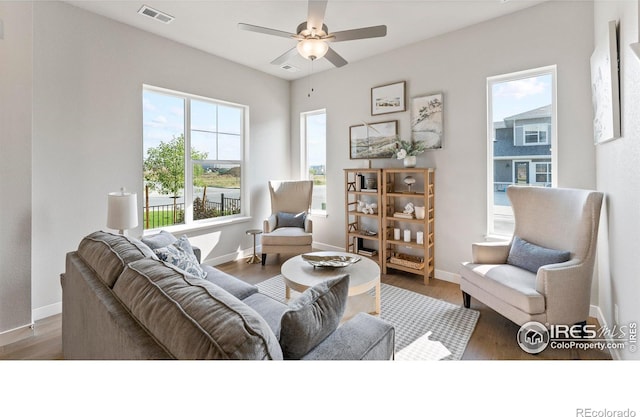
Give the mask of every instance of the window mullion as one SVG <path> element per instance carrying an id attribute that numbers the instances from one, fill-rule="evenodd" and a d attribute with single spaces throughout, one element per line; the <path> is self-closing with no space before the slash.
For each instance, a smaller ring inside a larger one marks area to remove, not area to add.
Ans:
<path id="1" fill-rule="evenodd" d="M 184 187 L 185 201 L 185 223 L 189 224 L 193 222 L 193 164 L 191 156 L 191 101 L 189 98 L 185 98 L 184 125 L 185 123 L 185 153 L 184 151 L 185 159 L 185 171 L 184 175 L 185 181 Z"/>

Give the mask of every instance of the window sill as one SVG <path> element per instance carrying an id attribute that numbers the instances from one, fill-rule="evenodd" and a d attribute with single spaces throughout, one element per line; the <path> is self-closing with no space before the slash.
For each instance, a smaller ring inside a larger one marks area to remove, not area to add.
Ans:
<path id="1" fill-rule="evenodd" d="M 488 234 L 484 238 L 486 242 L 509 242 L 512 238 L 512 236 L 510 235 L 489 234 Z"/>
<path id="2" fill-rule="evenodd" d="M 252 217 L 244 216 L 239 216 L 237 217 L 231 217 L 226 219 L 211 221 L 194 223 L 187 225 L 176 225 L 162 228 L 150 229 L 144 230 L 143 235 L 144 236 L 152 235 L 157 233 L 161 230 L 163 230 L 173 234 L 178 233 L 186 233 L 194 231 L 200 231 L 208 229 L 215 229 L 221 227 L 252 221 Z"/>
<path id="3" fill-rule="evenodd" d="M 327 211 L 317 210 L 311 210 L 310 212 L 310 216 L 315 217 L 323 218 L 327 218 L 328 216 L 328 215 Z"/>

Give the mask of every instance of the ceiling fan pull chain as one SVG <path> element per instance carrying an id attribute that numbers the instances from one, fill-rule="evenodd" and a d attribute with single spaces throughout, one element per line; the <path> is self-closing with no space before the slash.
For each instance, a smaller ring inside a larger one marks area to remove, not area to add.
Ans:
<path id="1" fill-rule="evenodd" d="M 314 90 L 312 86 L 313 65 L 314 61 L 315 60 L 311 60 L 310 67 L 311 65 L 311 71 L 309 77 L 309 90 L 308 97 L 310 98 L 312 92 L 313 94 Z"/>

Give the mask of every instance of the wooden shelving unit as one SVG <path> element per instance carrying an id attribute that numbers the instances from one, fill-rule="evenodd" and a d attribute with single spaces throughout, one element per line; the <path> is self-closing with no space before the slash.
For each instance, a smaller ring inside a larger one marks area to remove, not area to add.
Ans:
<path id="1" fill-rule="evenodd" d="M 368 256 L 382 267 L 383 263 L 383 249 L 381 233 L 382 229 L 382 171 L 378 169 L 345 169 L 345 207 L 346 229 L 346 242 L 345 247 L 347 252 Z M 358 210 L 358 201 L 370 204 L 375 203 L 378 207 L 372 215 Z"/>
<path id="2" fill-rule="evenodd" d="M 381 233 L 384 262 L 382 266 L 383 273 L 387 273 L 388 268 L 396 269 L 423 276 L 426 285 L 430 278 L 434 278 L 435 268 L 434 256 L 435 252 L 435 242 L 434 238 L 435 226 L 435 169 L 410 168 L 406 169 L 382 169 L 382 224 L 383 229 Z M 424 207 L 424 219 L 412 218 L 393 217 L 395 213 L 402 213 L 405 207 L 410 202 L 419 207 Z M 403 180 L 408 177 L 413 177 L 416 182 L 410 188 Z M 404 241 L 404 233 L 406 229 L 410 232 L 411 238 L 409 242 Z M 400 239 L 394 239 L 394 228 L 400 228 Z M 423 232 L 423 240 L 420 244 L 416 238 L 418 232 Z"/>

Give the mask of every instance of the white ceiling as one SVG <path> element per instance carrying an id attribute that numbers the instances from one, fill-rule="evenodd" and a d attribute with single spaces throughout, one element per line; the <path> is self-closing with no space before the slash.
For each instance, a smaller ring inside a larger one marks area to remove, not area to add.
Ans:
<path id="1" fill-rule="evenodd" d="M 297 44 L 295 40 L 240 30 L 236 25 L 241 22 L 295 33 L 297 25 L 307 19 L 307 0 L 214 0 L 186 1 L 134 0 L 120 1 L 95 0 L 91 1 L 66 1 L 70 4 L 155 34 L 273 75 L 290 80 L 307 76 L 311 68 L 311 62 L 299 56 L 287 63 L 301 70 L 294 73 L 286 71 L 270 62 Z M 547 0 L 329 0 L 326 9 L 325 22 L 330 32 L 387 24 L 387 37 L 334 43 L 330 46 L 350 63 L 403 46 L 526 8 Z M 143 3 L 176 18 L 171 24 L 164 24 L 137 13 Z M 313 63 L 313 73 L 334 68 L 324 58 Z"/>

